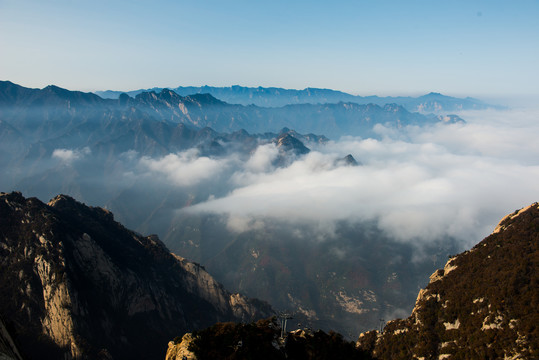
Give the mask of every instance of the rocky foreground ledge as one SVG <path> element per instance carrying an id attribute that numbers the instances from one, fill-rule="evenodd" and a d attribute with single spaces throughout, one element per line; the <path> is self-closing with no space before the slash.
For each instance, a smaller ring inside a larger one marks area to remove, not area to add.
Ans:
<path id="1" fill-rule="evenodd" d="M 177 334 L 203 328 L 220 321 L 237 321 L 267 317 L 274 313 L 267 303 L 228 292 L 199 265 L 172 254 L 156 236 L 143 236 L 127 229 L 114 220 L 112 213 L 102 208 L 87 206 L 66 195 L 59 195 L 46 204 L 35 198 L 25 198 L 19 193 L 0 193 L 0 318 L 4 319 L 11 337 L 16 339 L 21 356 L 28 359 L 88 358 L 93 359 L 155 359 L 164 357 L 168 340 Z"/>
<path id="2" fill-rule="evenodd" d="M 470 250 L 449 259 L 445 267 L 432 274 L 428 286 L 420 292 L 411 315 L 408 319 L 390 321 L 381 333 L 373 331 L 362 334 L 358 341 L 358 347 L 372 353 L 376 358 L 385 359 L 539 359 L 539 204 L 535 203 L 503 218 L 493 233 Z"/>

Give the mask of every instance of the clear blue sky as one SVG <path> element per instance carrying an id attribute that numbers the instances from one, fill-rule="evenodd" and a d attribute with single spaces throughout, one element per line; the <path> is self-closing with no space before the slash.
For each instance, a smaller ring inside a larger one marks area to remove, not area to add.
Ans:
<path id="1" fill-rule="evenodd" d="M 539 95 L 539 0 L 512 0 L 458 1 L 438 0 L 412 1 L 393 0 L 319 1 L 199 0 L 185 1 L 47 0 L 0 0 L 0 78 L 31 87 L 42 87 L 53 84 L 73 90 L 128 90 L 153 87 L 175 87 L 180 85 L 247 86 L 272 86 L 301 89 L 307 87 L 332 88 L 362 95 L 415 95 L 434 91 L 460 96 Z"/>

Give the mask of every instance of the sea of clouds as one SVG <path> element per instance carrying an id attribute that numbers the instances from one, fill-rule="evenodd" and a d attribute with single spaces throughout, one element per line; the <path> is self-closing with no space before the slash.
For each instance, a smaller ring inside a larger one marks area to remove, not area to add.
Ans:
<path id="1" fill-rule="evenodd" d="M 308 144 L 312 150 L 308 155 L 298 158 L 286 167 L 274 166 L 279 150 L 272 144 L 260 145 L 247 160 L 235 156 L 219 159 L 198 156 L 192 151 L 154 159 L 146 157 L 140 159 L 139 171 L 154 171 L 168 179 L 171 186 L 191 185 L 199 181 L 213 179 L 221 184 L 226 183 L 228 191 L 220 195 L 212 195 L 206 200 L 181 211 L 218 213 L 228 217 L 230 230 L 242 231 L 263 227 L 264 219 L 279 220 L 288 223 L 311 221 L 328 225 L 339 220 L 358 221 L 377 221 L 380 228 L 394 238 L 403 241 L 427 241 L 445 236 L 455 237 L 468 247 L 490 233 L 503 215 L 539 200 L 539 140 L 539 119 L 537 111 L 512 110 L 499 111 L 489 110 L 464 112 L 459 114 L 467 123 L 421 127 L 409 127 L 397 130 L 377 125 L 378 140 L 347 137 L 321 145 Z M 338 160 L 351 153 L 361 166 L 345 166 Z"/>
<path id="2" fill-rule="evenodd" d="M 427 242 L 449 236 L 460 241 L 464 248 L 471 246 L 493 231 L 495 226 L 504 215 L 539 200 L 539 140 L 539 110 L 506 110 L 466 111 L 459 114 L 467 123 L 441 124 L 424 127 L 387 128 L 379 125 L 375 128 L 378 138 L 343 137 L 325 144 L 305 144 L 313 150 L 307 155 L 296 158 L 285 166 L 278 166 L 279 149 L 273 144 L 261 143 L 252 154 L 233 154 L 223 157 L 203 156 L 195 149 L 156 158 L 130 153 L 122 157 L 125 183 L 133 183 L 133 178 L 162 182 L 162 187 L 199 189 L 208 194 L 205 200 L 183 209 L 179 212 L 222 214 L 227 220 L 229 230 L 239 232 L 263 228 L 266 220 L 279 221 L 284 224 L 309 223 L 332 235 L 335 223 L 343 220 L 353 222 L 374 221 L 383 232 L 400 241 Z M 52 156 L 58 161 L 71 163 L 92 155 L 88 148 L 80 151 L 57 149 Z M 360 165 L 346 167 L 340 159 L 351 153 Z"/>

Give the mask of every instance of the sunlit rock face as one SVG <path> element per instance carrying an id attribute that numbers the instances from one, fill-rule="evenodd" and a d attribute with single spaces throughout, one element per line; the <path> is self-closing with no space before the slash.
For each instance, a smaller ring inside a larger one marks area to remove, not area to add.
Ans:
<path id="1" fill-rule="evenodd" d="M 9 325 L 22 348 L 21 355 L 31 358 L 154 358 L 164 358 L 168 341 L 177 334 L 207 326 L 217 321 L 239 320 L 268 316 L 272 311 L 267 304 L 229 293 L 199 265 L 171 254 L 156 236 L 145 237 L 126 229 L 114 220 L 112 214 L 106 210 L 86 206 L 67 196 L 57 196 L 47 205 L 34 198 L 25 199 L 20 193 L 1 193 L 0 201 L 0 314 Z"/>
<path id="2" fill-rule="evenodd" d="M 420 358 L 426 359 L 481 358 L 532 359 L 539 358 L 539 315 L 537 311 L 539 303 L 539 204 L 535 203 L 503 218 L 493 233 L 470 250 L 449 259 L 444 268 L 436 271 L 430 278 L 428 286 L 419 292 L 416 304 L 409 319 L 389 321 L 381 334 L 376 331 L 366 332 L 359 337 L 358 345 L 373 352 L 380 359 L 399 359 Z"/>

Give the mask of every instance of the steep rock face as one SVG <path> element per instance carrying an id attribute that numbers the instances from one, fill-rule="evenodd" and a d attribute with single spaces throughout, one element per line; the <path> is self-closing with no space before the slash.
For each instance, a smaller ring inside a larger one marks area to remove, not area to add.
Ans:
<path id="1" fill-rule="evenodd" d="M 194 339 L 191 333 L 186 333 L 182 338 L 178 338 L 179 342 L 173 341 L 169 342 L 167 351 L 165 359 L 168 360 L 196 360 L 197 358 L 193 352 L 188 349 L 192 344 Z"/>
<path id="2" fill-rule="evenodd" d="M 244 321 L 252 321 L 255 317 L 260 315 L 260 309 L 270 309 L 266 304 L 256 299 L 250 299 L 237 293 L 233 294 L 228 293 L 221 284 L 216 281 L 205 269 L 204 267 L 197 263 L 189 261 L 177 255 L 172 254 L 180 263 L 184 270 L 188 272 L 191 276 L 186 277 L 184 284 L 188 291 L 205 300 L 211 303 L 220 311 L 224 313 L 231 311 L 236 319 Z"/>
<path id="3" fill-rule="evenodd" d="M 410 317 L 403 320 L 393 320 L 386 325 L 382 334 L 373 331 L 361 335 L 358 344 L 364 349 L 373 351 L 374 355 L 382 359 L 407 359 L 411 358 L 436 359 L 487 358 L 532 359 L 539 358 L 539 288 L 539 204 L 535 204 L 504 217 L 491 235 L 483 240 L 471 250 L 451 258 L 444 267 L 433 274 L 427 287 L 419 292 L 418 299 Z"/>
<path id="4" fill-rule="evenodd" d="M 156 236 L 144 237 L 126 229 L 114 220 L 112 214 L 105 209 L 88 207 L 67 196 L 59 195 L 47 205 L 34 198 L 25 199 L 20 193 L 2 194 L 0 200 L 0 315 L 10 322 L 26 357 L 33 358 L 87 357 L 94 358 L 154 358 L 163 356 L 169 339 L 179 333 L 207 326 L 217 321 L 249 319 L 268 315 L 272 312 L 267 304 L 229 293 L 198 265 L 172 255 Z"/>
<path id="5" fill-rule="evenodd" d="M 21 360 L 22 358 L 19 351 L 17 346 L 14 341 L 12 337 L 3 320 L 0 317 L 0 360 Z"/>

